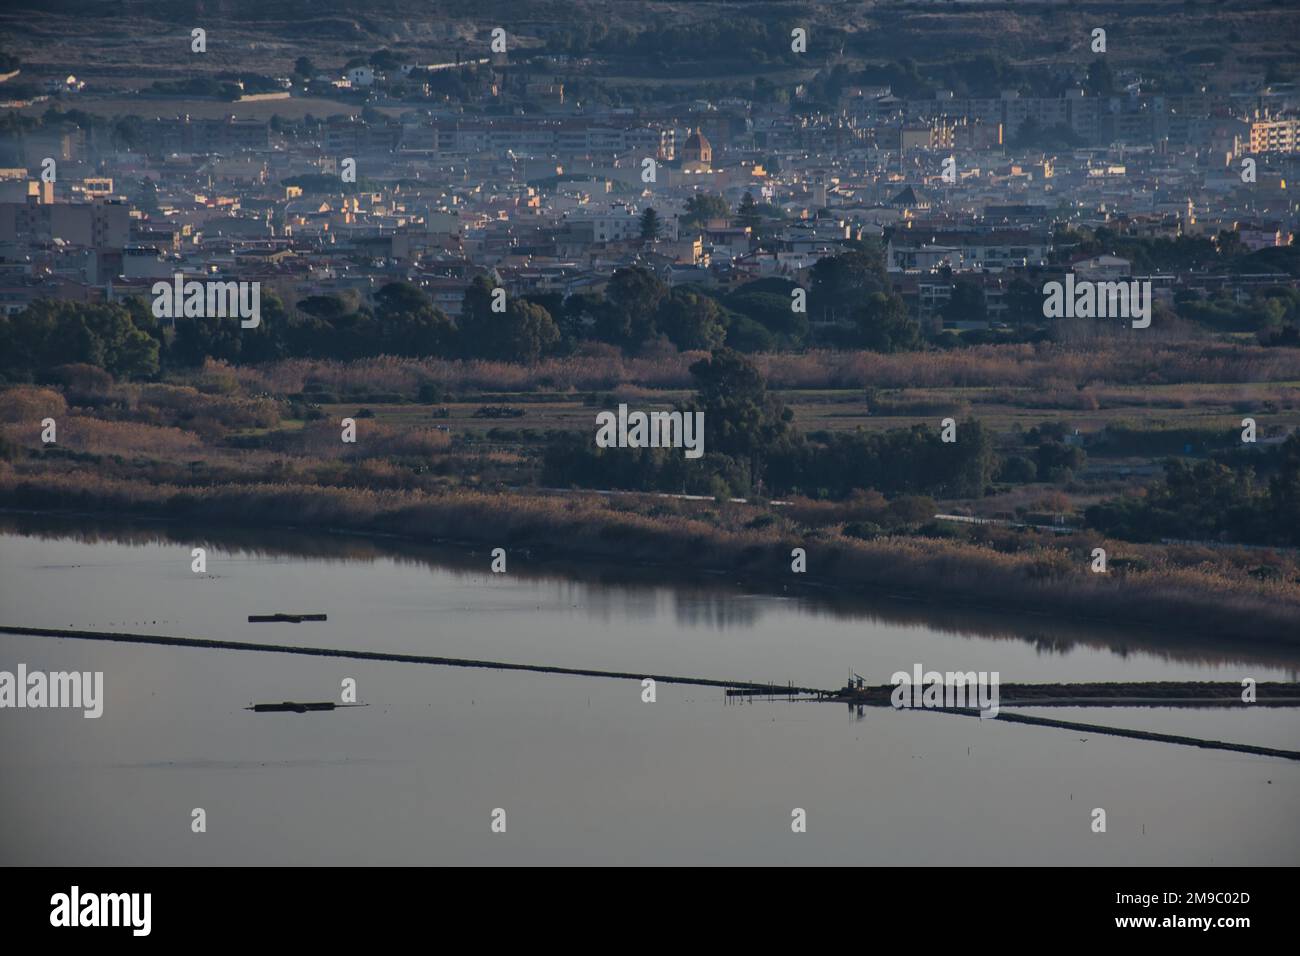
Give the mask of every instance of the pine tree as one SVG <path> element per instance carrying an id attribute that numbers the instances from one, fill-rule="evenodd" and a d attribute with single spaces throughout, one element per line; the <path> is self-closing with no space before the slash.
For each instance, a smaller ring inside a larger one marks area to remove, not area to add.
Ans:
<path id="1" fill-rule="evenodd" d="M 653 242 L 660 238 L 662 227 L 657 211 L 652 207 L 647 207 L 640 216 L 640 237 L 642 241 Z"/>

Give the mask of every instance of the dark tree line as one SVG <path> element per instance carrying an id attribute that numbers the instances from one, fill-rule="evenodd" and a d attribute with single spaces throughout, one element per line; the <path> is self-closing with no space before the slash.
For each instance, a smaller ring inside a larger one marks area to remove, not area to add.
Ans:
<path id="1" fill-rule="evenodd" d="M 1166 461 L 1164 480 L 1141 497 L 1123 496 L 1088 508 L 1085 516 L 1089 526 L 1114 536 L 1136 541 L 1153 541 L 1165 538 L 1231 542 L 1261 545 L 1300 546 L 1300 435 L 1292 435 L 1284 444 L 1267 452 L 1239 453 L 1210 460 L 1191 462 L 1180 458 Z"/>
<path id="2" fill-rule="evenodd" d="M 992 435 L 975 420 L 959 424 L 956 443 L 943 443 L 937 430 L 921 426 L 884 432 L 818 433 L 804 435 L 794 428 L 792 412 L 767 390 L 764 379 L 751 362 L 733 350 L 721 349 L 690 367 L 698 391 L 680 410 L 704 412 L 704 457 L 691 462 L 680 449 L 596 448 L 589 433 L 573 435 L 551 444 L 545 455 L 542 480 L 545 485 L 724 495 L 802 495 L 839 500 L 867 487 L 892 495 L 982 496 L 998 467 Z"/>
<path id="3" fill-rule="evenodd" d="M 378 356 L 476 358 L 531 363 L 544 356 L 571 354 L 590 341 L 609 343 L 632 355 L 650 349 L 765 351 L 820 346 L 896 351 L 921 347 L 924 340 L 901 299 L 889 289 L 880 250 L 874 247 L 820 260 L 812 270 L 802 309 L 792 294 L 800 287 L 786 278 L 755 280 L 729 292 L 696 285 L 671 286 L 639 265 L 615 271 L 601 291 L 501 296 L 489 277 L 476 277 L 465 294 L 460 316 L 448 317 L 421 288 L 401 281 L 387 284 L 368 303 L 351 294 L 312 295 L 289 306 L 270 293 L 262 296 L 260 326 L 244 330 L 236 320 L 201 318 L 154 319 L 144 298 L 109 304 L 40 301 L 14 316 L 0 317 L 0 375 L 16 381 L 39 377 L 56 365 L 79 362 L 104 368 L 116 377 L 148 380 L 168 368 L 197 366 L 209 358 L 244 364 L 302 357 L 347 360 Z"/>

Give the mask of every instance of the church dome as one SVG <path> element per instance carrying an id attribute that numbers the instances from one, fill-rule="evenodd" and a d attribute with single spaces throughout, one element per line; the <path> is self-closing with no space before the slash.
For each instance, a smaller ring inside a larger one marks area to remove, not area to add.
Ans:
<path id="1" fill-rule="evenodd" d="M 710 163 L 712 158 L 712 146 L 700 127 L 696 127 L 686 141 L 683 148 L 683 156 L 688 161 Z"/>

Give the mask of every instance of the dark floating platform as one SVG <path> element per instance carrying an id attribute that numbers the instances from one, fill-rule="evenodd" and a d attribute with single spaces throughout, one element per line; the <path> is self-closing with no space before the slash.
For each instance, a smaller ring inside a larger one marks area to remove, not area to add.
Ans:
<path id="1" fill-rule="evenodd" d="M 304 614 L 277 613 L 266 615 L 248 615 L 248 622 L 253 623 L 282 622 L 299 623 L 307 621 L 327 621 L 327 614 Z"/>
<path id="2" fill-rule="evenodd" d="M 255 704 L 244 709 L 259 713 L 276 713 L 283 712 L 302 713 L 369 706 L 365 704 L 336 704 L 332 702 L 293 702 L 287 701 L 279 703 L 269 703 Z"/>

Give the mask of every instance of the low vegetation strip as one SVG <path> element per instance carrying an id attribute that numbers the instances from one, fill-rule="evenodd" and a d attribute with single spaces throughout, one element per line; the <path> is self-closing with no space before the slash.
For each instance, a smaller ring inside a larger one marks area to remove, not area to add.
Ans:
<path id="1" fill-rule="evenodd" d="M 199 488 L 103 478 L 82 472 L 25 476 L 8 465 L 0 466 L 0 507 L 149 516 L 215 524 L 304 527 L 390 534 L 426 541 L 456 541 L 546 554 L 727 572 L 765 587 L 812 585 L 843 589 L 923 594 L 928 600 L 965 602 L 1083 618 L 1147 624 L 1234 639 L 1294 644 L 1299 638 L 1300 594 L 1290 581 L 1234 579 L 1213 568 L 1155 566 L 1121 575 L 1099 575 L 1050 542 L 1034 550 L 1008 554 L 975 542 L 914 536 L 884 536 L 862 541 L 828 528 L 796 532 L 782 526 L 721 528 L 687 514 L 641 513 L 596 495 L 553 496 L 459 490 L 446 493 L 325 487 L 286 483 L 217 484 Z M 807 574 L 792 574 L 791 553 L 795 547 L 807 550 Z"/>
<path id="2" fill-rule="evenodd" d="M 986 345 L 951 351 L 880 353 L 861 351 L 810 350 L 803 353 L 768 353 L 752 356 L 772 387 L 786 389 L 830 388 L 1057 387 L 1063 382 L 1145 382 L 1149 384 L 1294 382 L 1300 378 L 1300 356 L 1292 350 L 1214 343 L 1195 345 L 1142 345 L 1098 342 L 1085 347 L 1051 344 Z M 231 374 L 252 391 L 299 394 L 310 383 L 340 395 L 388 391 L 414 398 L 422 385 L 432 384 L 455 391 L 499 391 L 611 389 L 619 385 L 682 389 L 693 385 L 689 367 L 708 353 L 698 350 L 647 357 L 631 357 L 593 345 L 586 354 L 542 359 L 529 365 L 505 361 L 391 357 L 387 356 L 349 361 L 298 358 L 255 365 L 231 366 L 209 359 L 211 374 Z"/>

